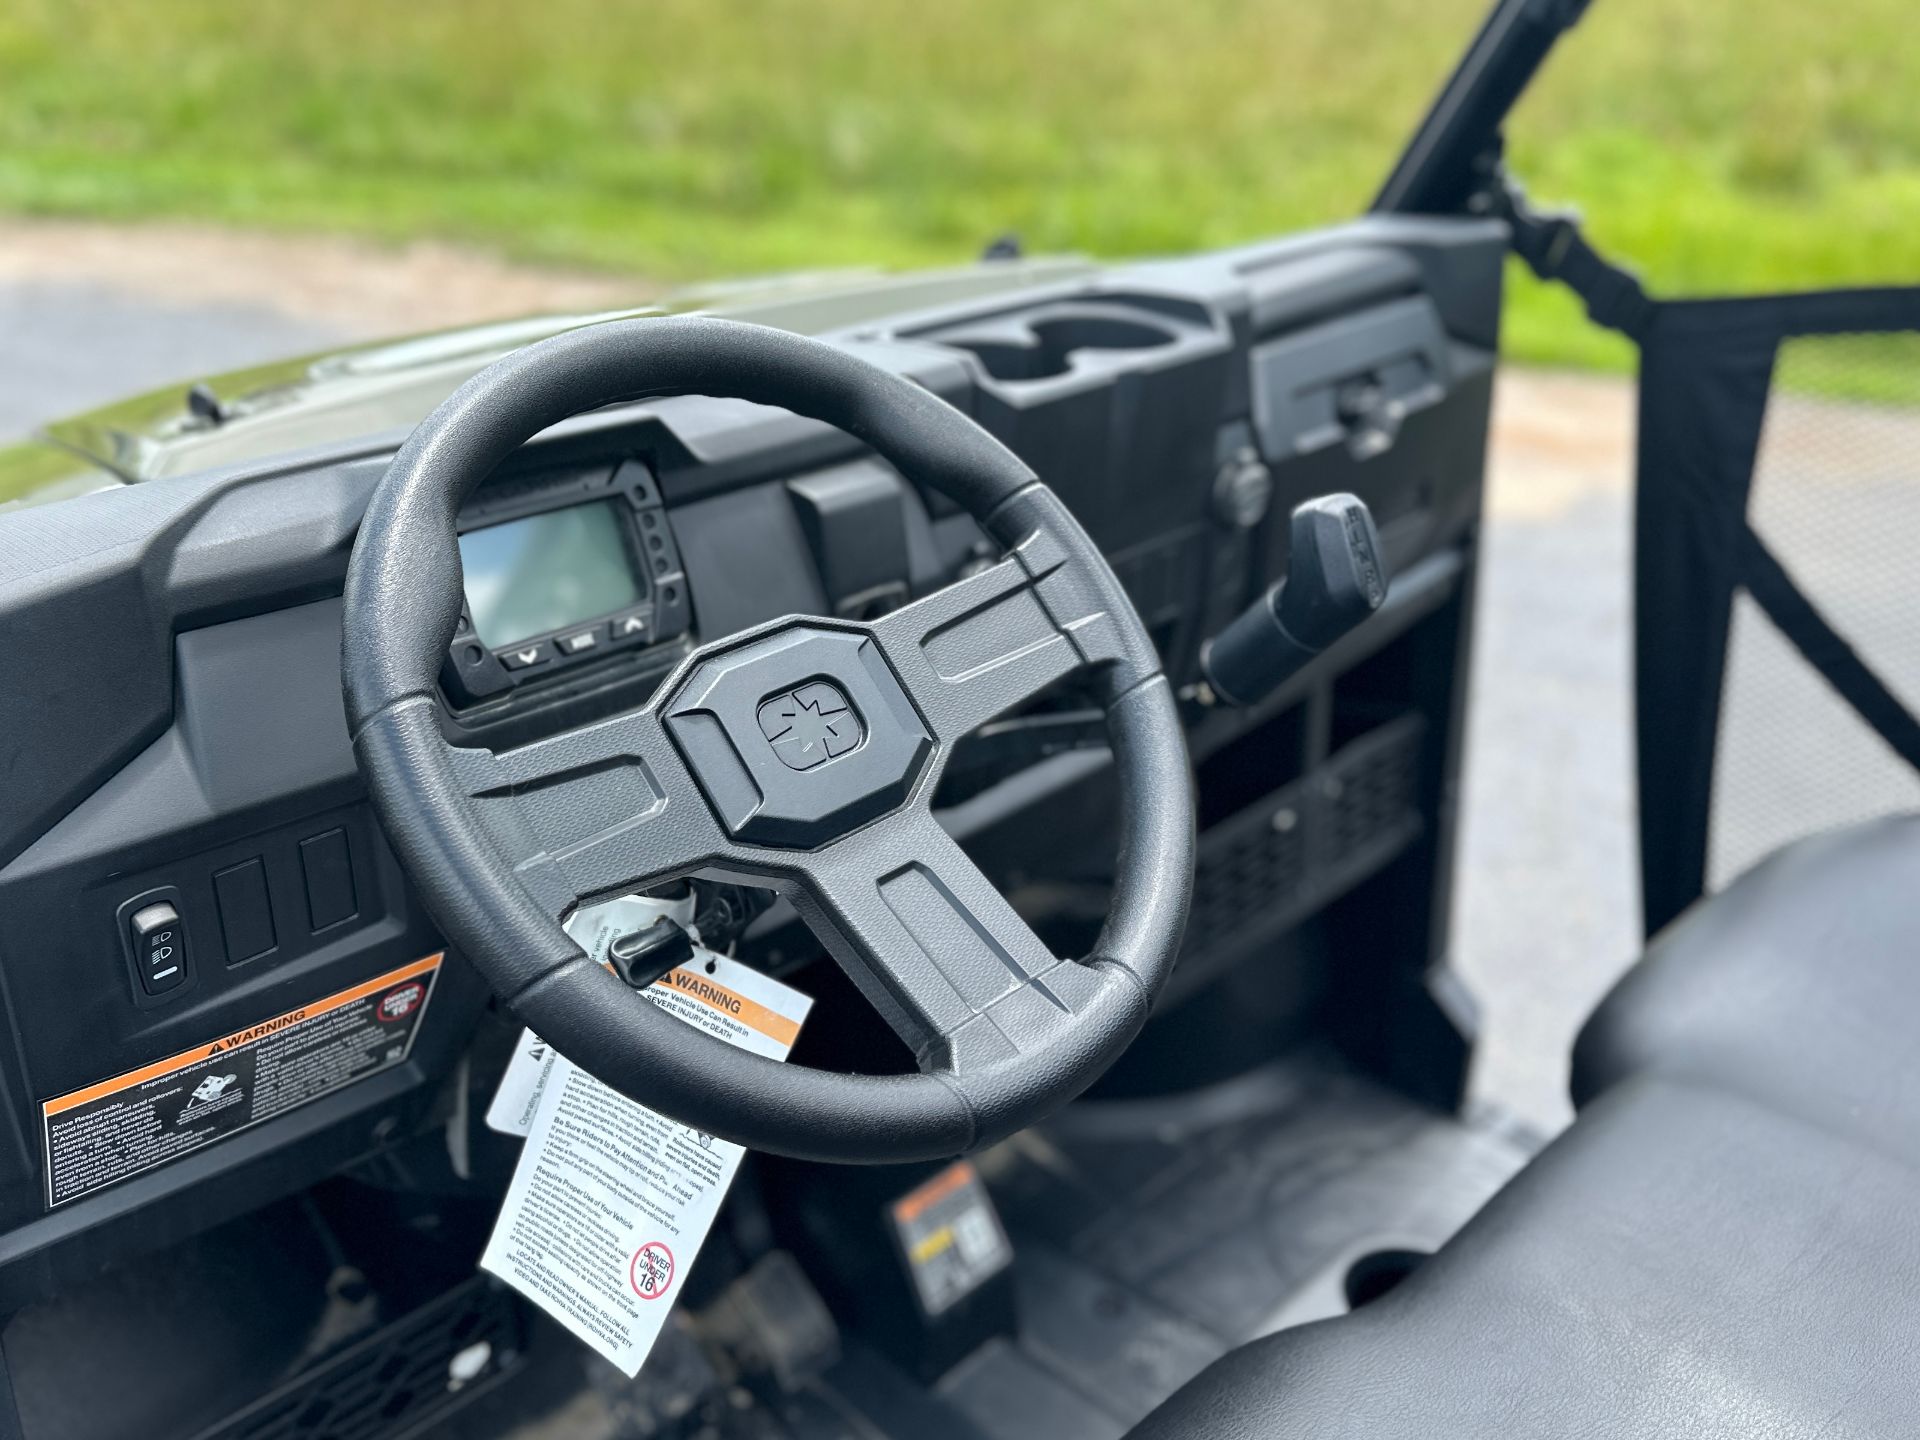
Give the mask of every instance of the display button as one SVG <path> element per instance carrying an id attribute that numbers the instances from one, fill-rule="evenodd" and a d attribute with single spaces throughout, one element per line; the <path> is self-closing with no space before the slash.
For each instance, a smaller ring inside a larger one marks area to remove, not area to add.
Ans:
<path id="1" fill-rule="evenodd" d="M 522 670 L 547 663 L 552 657 L 552 651 L 548 641 L 540 641 L 504 648 L 496 651 L 497 657 L 508 671 Z"/>
<path id="2" fill-rule="evenodd" d="M 135 911 L 129 921 L 139 979 L 143 990 L 150 995 L 164 994 L 188 980 L 186 933 L 175 906 L 168 902 L 155 902 Z"/>
<path id="3" fill-rule="evenodd" d="M 652 638 L 649 612 L 641 611 L 618 617 L 611 622 L 611 634 L 615 643 L 635 641 L 645 643 Z"/>
<path id="4" fill-rule="evenodd" d="M 601 647 L 601 627 L 593 626 L 558 638 L 557 643 L 558 648 L 562 653 L 570 656 L 591 652 Z"/>
<path id="5" fill-rule="evenodd" d="M 659 498 L 652 474 L 645 465 L 637 461 L 629 459 L 621 462 L 612 476 L 613 487 L 625 489 L 633 506 L 642 507 L 658 505 Z"/>

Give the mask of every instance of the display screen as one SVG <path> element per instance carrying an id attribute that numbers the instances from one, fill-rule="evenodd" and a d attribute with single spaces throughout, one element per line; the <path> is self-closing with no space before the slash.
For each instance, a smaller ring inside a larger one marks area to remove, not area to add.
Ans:
<path id="1" fill-rule="evenodd" d="M 549 512 L 465 533 L 459 540 L 468 603 L 474 628 L 482 642 L 495 649 L 638 603 L 641 593 L 616 502 L 604 501 Z"/>

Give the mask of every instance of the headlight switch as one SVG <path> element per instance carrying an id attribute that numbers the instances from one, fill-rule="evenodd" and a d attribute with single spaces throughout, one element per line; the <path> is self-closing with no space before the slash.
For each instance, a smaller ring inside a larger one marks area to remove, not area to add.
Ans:
<path id="1" fill-rule="evenodd" d="M 155 900 L 136 909 L 127 917 L 137 977 L 144 992 L 150 996 L 162 995 L 186 983 L 190 976 L 187 931 L 176 905 L 169 900 Z"/>

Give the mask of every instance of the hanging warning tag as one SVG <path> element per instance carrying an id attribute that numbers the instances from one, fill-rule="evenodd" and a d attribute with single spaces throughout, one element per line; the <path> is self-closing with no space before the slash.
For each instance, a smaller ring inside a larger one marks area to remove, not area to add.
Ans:
<path id="1" fill-rule="evenodd" d="M 691 893 L 678 901 L 633 895 L 579 909 L 563 927 L 594 963 L 606 965 L 611 946 L 617 937 L 643 930 L 663 916 L 684 925 L 691 924 L 694 902 Z M 533 1116 L 553 1068 L 554 1050 L 530 1029 L 523 1029 L 484 1118 L 488 1127 L 503 1134 L 525 1136 L 530 1132 Z"/>
<path id="2" fill-rule="evenodd" d="M 742 1147 L 679 1124 L 631 1101 L 551 1051 L 544 1085 L 532 1102 L 531 1130 L 480 1266 L 508 1283 L 631 1378 L 644 1363 L 745 1152 Z M 646 996 L 681 1019 L 748 1051 L 784 1061 L 813 1001 L 748 966 L 695 948 L 696 959 L 650 987 Z"/>

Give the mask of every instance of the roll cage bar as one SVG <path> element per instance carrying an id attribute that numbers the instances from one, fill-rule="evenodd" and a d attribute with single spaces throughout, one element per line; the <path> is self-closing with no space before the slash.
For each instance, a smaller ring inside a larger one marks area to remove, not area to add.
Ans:
<path id="1" fill-rule="evenodd" d="M 1402 153 L 1370 208 L 1376 214 L 1493 215 L 1509 222 L 1512 248 L 1541 279 L 1561 281 L 1579 294 L 1594 322 L 1637 338 L 1651 317 L 1652 303 L 1635 276 L 1596 252 L 1580 231 L 1576 212 L 1537 210 L 1504 164 L 1503 122 L 1562 36 L 1581 18 L 1591 0 L 1497 0 Z"/>

